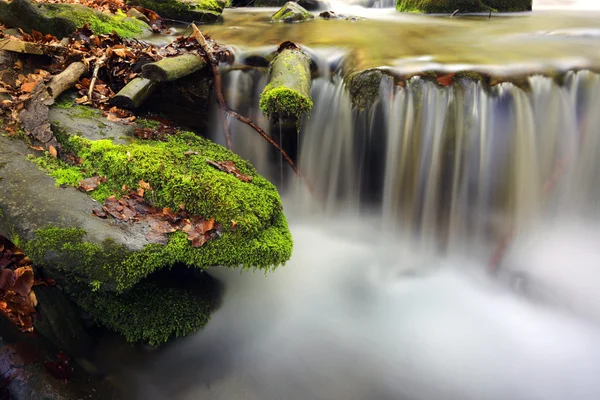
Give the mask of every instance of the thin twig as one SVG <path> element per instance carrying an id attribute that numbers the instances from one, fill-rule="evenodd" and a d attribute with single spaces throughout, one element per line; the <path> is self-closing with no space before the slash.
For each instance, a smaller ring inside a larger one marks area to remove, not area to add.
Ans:
<path id="1" fill-rule="evenodd" d="M 232 143 L 230 130 L 226 112 L 229 108 L 223 95 L 222 80 L 218 65 L 218 61 L 214 55 L 202 33 L 194 23 L 192 26 L 194 36 L 206 54 L 208 59 L 209 64 L 212 70 L 214 78 L 216 95 L 220 108 L 220 116 L 223 124 L 227 147 L 231 150 L 232 148 Z"/>
<path id="2" fill-rule="evenodd" d="M 216 95 L 220 108 L 228 144 L 231 150 L 231 139 L 229 135 L 229 122 L 227 116 L 231 116 L 243 123 L 249 126 L 263 137 L 268 142 L 277 149 L 290 166 L 297 176 L 302 179 L 313 196 L 317 197 L 310 183 L 302 174 L 291 158 L 279 144 L 266 132 L 250 119 L 229 108 L 224 97 L 223 93 L 221 76 L 218 67 L 218 63 L 204 37 L 196 25 L 192 24 L 194 36 L 206 53 L 214 76 Z"/>
<path id="3" fill-rule="evenodd" d="M 88 93 L 88 97 L 89 101 L 93 102 L 93 97 L 92 97 L 95 84 L 98 76 L 99 70 L 106 60 L 106 56 L 102 56 L 101 58 L 97 60 L 94 69 L 93 74 Z"/>

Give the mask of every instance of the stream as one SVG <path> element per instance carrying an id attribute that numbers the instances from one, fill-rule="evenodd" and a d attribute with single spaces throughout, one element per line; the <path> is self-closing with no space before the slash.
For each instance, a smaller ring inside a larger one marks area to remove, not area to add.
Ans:
<path id="1" fill-rule="evenodd" d="M 157 351 L 131 354 L 107 350 L 103 356 L 125 388 L 126 398 L 156 400 L 332 400 L 596 400 L 600 398 L 600 269 L 600 232 L 598 200 L 600 195 L 600 76 L 592 71 L 600 67 L 600 6 L 593 0 L 534 0 L 534 12 L 521 15 L 461 17 L 402 15 L 391 9 L 366 9 L 356 5 L 334 4 L 344 14 L 368 17 L 360 22 L 316 20 L 305 24 L 269 24 L 271 10 L 239 9 L 225 11 L 223 24 L 205 27 L 210 36 L 244 51 L 276 45 L 283 40 L 297 41 L 311 50 L 320 70 L 312 85 L 313 111 L 297 136 L 299 166 L 322 199 L 316 200 L 248 127 L 232 122 L 234 149 L 280 186 L 294 241 L 293 259 L 269 275 L 216 268 L 209 273 L 225 283 L 223 303 L 205 329 Z M 473 67 L 508 75 L 517 70 L 531 71 L 526 87 L 504 82 L 489 89 L 477 81 L 442 88 L 416 76 L 401 87 L 384 78 L 376 104 L 363 111 L 354 110 L 335 65 L 341 55 L 353 51 L 360 68 L 385 65 L 403 72 L 433 68 L 455 70 Z M 267 73 L 234 71 L 225 74 L 225 92 L 231 107 L 268 126 L 258 107 L 258 96 L 267 82 Z M 497 270 L 489 271 L 499 244 L 508 235 L 508 245 Z M 561 71 L 560 80 L 538 74 L 548 69 Z M 212 139 L 223 142 L 222 133 L 216 127 Z M 219 127 L 216 107 L 212 126 Z"/>

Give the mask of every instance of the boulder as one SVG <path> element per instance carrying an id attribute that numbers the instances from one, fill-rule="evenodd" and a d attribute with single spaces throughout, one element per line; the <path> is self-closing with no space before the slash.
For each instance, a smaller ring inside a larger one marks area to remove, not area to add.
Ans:
<path id="1" fill-rule="evenodd" d="M 279 10 L 273 15 L 271 21 L 274 22 L 283 22 L 290 23 L 307 21 L 313 19 L 314 17 L 313 15 L 301 6 L 294 2 L 288 2 Z"/>
<path id="2" fill-rule="evenodd" d="M 206 23 L 213 23 L 221 20 L 223 10 L 226 5 L 226 1 L 214 0 L 128 0 L 127 4 L 133 6 L 140 6 L 154 11 L 164 18 L 178 20 L 187 22 Z"/>
<path id="3" fill-rule="evenodd" d="M 213 295 L 176 285 L 164 286 L 165 278 L 153 279 L 159 273 L 167 273 L 175 264 L 202 270 L 214 266 L 271 270 L 291 257 L 292 241 L 277 190 L 246 161 L 220 146 L 189 132 L 180 132 L 162 141 L 128 139 L 116 143 L 110 139 L 96 140 L 86 137 L 88 132 L 69 132 L 56 125 L 52 128 L 62 145 L 82 160 L 79 166 L 67 165 L 49 155 L 32 150 L 19 140 L 0 137 L 0 233 L 11 240 L 64 289 L 66 294 L 102 324 L 121 333 L 131 342 L 145 342 L 156 345 L 197 330 L 207 322 L 216 302 Z M 183 231 L 171 232 L 163 243 L 147 235 L 151 227 L 148 222 L 125 223 L 111 218 L 102 219 L 93 215 L 92 210 L 100 208 L 102 202 L 111 195 L 122 196 L 128 188 L 138 188 L 142 180 L 149 185 L 143 199 L 157 207 L 184 208 L 189 214 L 215 220 L 216 234 L 200 247 L 194 246 Z M 90 195 L 74 188 L 82 179 L 94 176 L 107 177 Z M 231 161 L 239 172 L 252 178 L 243 180 L 210 164 L 206 160 L 217 162 Z"/>
<path id="4" fill-rule="evenodd" d="M 26 31 L 36 30 L 46 34 L 51 34 L 61 38 L 70 34 L 87 23 L 96 34 L 106 34 L 114 32 L 123 37 L 135 37 L 150 33 L 148 25 L 141 21 L 128 17 L 124 14 L 118 15 L 109 15 L 81 5 L 73 4 L 49 4 L 33 3 L 28 0 L 14 0 L 10 3 L 0 0 L 0 23 L 10 27 L 20 28 Z"/>
<path id="5" fill-rule="evenodd" d="M 452 13 L 458 10 L 462 13 L 479 12 L 487 12 L 491 11 L 498 12 L 508 12 L 531 11 L 532 7 L 532 0 L 397 0 L 396 5 L 397 10 L 404 12 L 431 13 Z"/>

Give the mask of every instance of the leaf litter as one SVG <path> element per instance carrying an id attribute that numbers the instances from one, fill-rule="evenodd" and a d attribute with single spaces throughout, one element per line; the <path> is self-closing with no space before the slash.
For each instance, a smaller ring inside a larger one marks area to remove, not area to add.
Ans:
<path id="1" fill-rule="evenodd" d="M 148 225 L 148 230 L 145 237 L 151 243 L 168 244 L 167 234 L 179 231 L 185 232 L 193 247 L 201 247 L 206 243 L 221 236 L 222 232 L 222 226 L 215 222 L 214 218 L 206 219 L 200 216 L 195 216 L 188 213 L 183 205 L 179 205 L 179 210 L 174 211 L 169 208 L 156 207 L 149 204 L 143 197 L 146 191 L 152 191 L 150 184 L 141 180 L 137 190 L 132 190 L 118 199 L 114 195 L 105 200 L 101 209 L 93 209 L 92 214 L 100 218 L 108 218 L 108 216 L 120 221 L 131 223 L 145 221 Z"/>

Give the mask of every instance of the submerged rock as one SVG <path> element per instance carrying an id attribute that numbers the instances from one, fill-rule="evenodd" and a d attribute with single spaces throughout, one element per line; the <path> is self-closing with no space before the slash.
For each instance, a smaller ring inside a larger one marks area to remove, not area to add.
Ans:
<path id="1" fill-rule="evenodd" d="M 532 11 L 532 0 L 396 0 L 396 9 L 403 12 L 432 13 L 452 13 L 457 10 L 462 13 L 475 12 L 487 12 L 491 11 L 498 12 L 507 12 Z"/>
<path id="2" fill-rule="evenodd" d="M 272 17 L 271 21 L 276 22 L 284 22 L 288 23 L 308 21 L 315 17 L 309 12 L 301 6 L 294 2 L 288 2 L 278 11 Z"/>
<path id="3" fill-rule="evenodd" d="M 382 80 L 386 77 L 391 75 L 385 70 L 377 68 L 354 72 L 345 78 L 353 106 L 362 109 L 366 108 L 378 98 Z"/>
<path id="4" fill-rule="evenodd" d="M 127 4 L 133 6 L 141 6 L 156 12 L 162 17 L 181 21 L 203 23 L 211 23 L 221 20 L 223 10 L 226 5 L 226 1 L 216 0 L 128 0 Z"/>
<path id="5" fill-rule="evenodd" d="M 150 32 L 148 25 L 141 21 L 128 17 L 124 14 L 120 15 L 109 15 L 81 5 L 73 4 L 47 4 L 33 3 L 28 0 L 14 0 L 10 3 L 0 0 L 0 23 L 10 27 L 20 28 L 26 31 L 36 30 L 46 34 L 51 34 L 61 38 L 70 34 L 87 23 L 96 34 L 106 34 L 114 32 L 123 37 L 133 37 L 142 35 Z"/>
<path id="6" fill-rule="evenodd" d="M 0 137 L 0 212 L 0 233 L 22 248 L 33 261 L 59 282 L 68 295 L 103 324 L 125 335 L 128 340 L 159 344 L 175 336 L 181 336 L 197 330 L 207 322 L 214 302 L 201 295 L 192 295 L 188 289 L 155 287 L 153 281 L 141 280 L 176 264 L 202 269 L 214 266 L 272 269 L 291 257 L 292 241 L 277 190 L 248 163 L 233 153 L 192 133 L 180 132 L 163 142 L 131 140 L 124 144 L 75 136 L 55 127 L 55 133 L 64 147 L 81 158 L 80 166 L 70 166 L 48 155 L 35 154 L 20 140 Z M 126 194 L 126 187 L 136 189 L 142 180 L 148 185 L 144 199 L 157 207 L 184 208 L 189 214 L 215 220 L 219 227 L 218 234 L 200 247 L 194 247 L 183 231 L 172 232 L 163 245 L 148 236 L 149 222 L 123 223 L 112 218 L 102 219 L 91 214 L 108 196 Z M 72 187 L 91 175 L 107 177 L 90 196 Z M 205 161 L 232 161 L 240 172 L 253 178 L 248 182 L 210 165 Z M 137 316 L 135 329 L 122 319 L 124 315 Z M 152 302 L 161 297 L 170 306 L 154 307 Z M 146 297 L 149 292 L 156 294 L 153 298 Z"/>

